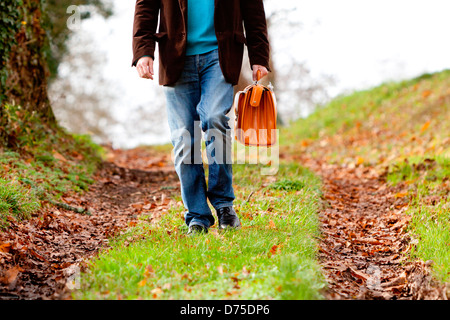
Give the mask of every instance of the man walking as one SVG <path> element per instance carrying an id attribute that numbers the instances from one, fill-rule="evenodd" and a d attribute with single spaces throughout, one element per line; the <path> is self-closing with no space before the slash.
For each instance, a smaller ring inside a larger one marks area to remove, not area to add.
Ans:
<path id="1" fill-rule="evenodd" d="M 159 44 L 159 84 L 163 85 L 167 103 L 167 111 L 172 143 L 174 147 L 175 169 L 180 179 L 182 200 L 186 209 L 185 221 L 189 228 L 188 233 L 206 233 L 215 221 L 207 202 L 208 199 L 216 211 L 220 229 L 241 227 L 240 221 L 233 207 L 234 195 L 232 184 L 231 143 L 231 134 L 227 114 L 231 109 L 233 101 L 233 86 L 238 83 L 242 63 L 244 44 L 248 47 L 249 59 L 255 81 L 257 71 L 261 70 L 261 77 L 267 75 L 269 68 L 269 47 L 265 14 L 262 0 L 137 0 L 135 12 L 133 32 L 133 60 L 132 65 L 136 67 L 140 77 L 150 79 L 154 77 L 153 63 L 154 59 L 155 43 Z M 201 129 L 205 134 L 205 143 L 208 156 L 208 184 L 206 180 L 201 157 Z"/>

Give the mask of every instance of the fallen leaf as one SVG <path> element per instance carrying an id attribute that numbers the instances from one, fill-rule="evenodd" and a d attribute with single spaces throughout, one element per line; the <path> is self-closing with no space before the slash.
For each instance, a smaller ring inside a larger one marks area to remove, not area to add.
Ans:
<path id="1" fill-rule="evenodd" d="M 380 245 L 384 243 L 374 238 L 360 238 L 358 239 L 353 240 L 356 242 L 362 243 L 366 243 L 374 245 Z"/>
<path id="2" fill-rule="evenodd" d="M 144 204 L 145 203 L 140 202 L 139 203 L 135 203 L 131 204 L 131 207 L 135 208 L 133 209 L 141 210 L 143 208 Z"/>
<path id="3" fill-rule="evenodd" d="M 67 162 L 67 159 L 62 155 L 60 153 L 53 150 L 53 157 L 58 160 L 65 162 Z"/>
<path id="4" fill-rule="evenodd" d="M 144 277 L 146 278 L 153 277 L 155 274 L 155 272 L 152 266 L 151 265 L 147 265 L 144 271 Z"/>
<path id="5" fill-rule="evenodd" d="M 182 279 L 187 279 L 189 282 L 191 279 L 191 278 L 190 274 L 186 273 L 182 275 L 181 278 Z"/>
<path id="6" fill-rule="evenodd" d="M 348 267 L 348 269 L 353 277 L 354 277 L 361 280 L 366 281 L 370 276 L 366 274 L 351 267 Z"/>
<path id="7" fill-rule="evenodd" d="M 147 281 L 147 278 L 145 278 L 139 282 L 138 285 L 140 287 L 146 286 L 145 285 Z"/>
<path id="8" fill-rule="evenodd" d="M 157 205 L 153 202 L 151 203 L 146 204 L 141 208 L 144 210 L 150 210 L 156 208 Z"/>
<path id="9" fill-rule="evenodd" d="M 276 226 L 273 220 L 270 220 L 269 223 L 269 228 L 274 229 L 276 229 Z"/>
<path id="10" fill-rule="evenodd" d="M 223 268 L 221 265 L 217 267 L 218 273 L 221 275 L 223 275 Z"/>
<path id="11" fill-rule="evenodd" d="M 84 156 L 81 154 L 75 151 L 73 151 L 71 155 L 76 159 L 82 161 L 80 160 L 84 160 Z"/>
<path id="12" fill-rule="evenodd" d="M 19 273 L 22 269 L 18 266 L 14 266 L 6 271 L 4 277 L 0 278 L 0 282 L 6 285 L 8 285 L 12 283 L 16 280 Z"/>
<path id="13" fill-rule="evenodd" d="M 422 93 L 422 97 L 425 98 L 429 97 L 432 93 L 432 91 L 430 90 L 424 90 Z"/>
<path id="14" fill-rule="evenodd" d="M 159 287 L 157 287 L 155 288 L 150 291 L 153 295 L 157 295 L 163 292 L 163 290 Z"/>
<path id="15" fill-rule="evenodd" d="M 161 200 L 159 205 L 163 205 L 168 203 L 168 201 L 167 197 L 165 193 L 162 193 L 161 196 Z"/>
<path id="16" fill-rule="evenodd" d="M 423 125 L 421 129 L 421 133 L 425 132 L 429 127 L 431 122 L 430 120 L 428 121 Z"/>
<path id="17" fill-rule="evenodd" d="M 405 197 L 409 194 L 406 192 L 398 192 L 400 193 L 396 193 L 395 196 L 396 198 L 400 198 Z"/>
<path id="18" fill-rule="evenodd" d="M 357 165 L 360 165 L 364 163 L 364 158 L 360 157 L 358 157 L 357 160 Z"/>
<path id="19" fill-rule="evenodd" d="M 381 286 L 384 288 L 394 289 L 398 289 L 399 286 L 404 286 L 406 283 L 406 273 L 404 270 L 401 275 L 397 277 L 386 283 L 382 283 Z"/>
<path id="20" fill-rule="evenodd" d="M 1 243 L 0 246 L 0 251 L 3 252 L 8 253 L 11 247 L 11 244 L 9 243 Z"/>
<path id="21" fill-rule="evenodd" d="M 276 254 L 277 253 L 278 245 L 273 245 L 270 250 L 271 255 L 272 254 Z"/>

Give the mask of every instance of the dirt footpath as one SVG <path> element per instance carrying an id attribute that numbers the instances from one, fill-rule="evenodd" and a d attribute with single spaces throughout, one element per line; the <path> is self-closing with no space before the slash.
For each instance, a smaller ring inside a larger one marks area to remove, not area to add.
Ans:
<path id="1" fill-rule="evenodd" d="M 320 215 L 322 238 L 319 251 L 320 261 L 329 284 L 329 289 L 326 294 L 329 299 L 447 299 L 445 287 L 436 283 L 429 274 L 432 261 L 408 261 L 407 254 L 417 239 L 412 239 L 406 230 L 410 217 L 404 213 L 408 205 L 408 200 L 402 196 L 405 186 L 401 184 L 394 188 L 387 186 L 385 179 L 369 167 L 361 167 L 348 168 L 311 161 L 309 166 L 323 177 L 324 185 L 324 193 L 325 207 Z"/>
<path id="2" fill-rule="evenodd" d="M 10 221 L 10 229 L 0 233 L 0 299 L 70 299 L 70 291 L 76 284 L 76 276 L 83 267 L 85 261 L 92 257 L 102 248 L 107 248 L 109 239 L 136 223 L 137 218 L 142 217 L 150 221 L 163 213 L 168 207 L 171 192 L 178 192 L 178 180 L 169 156 L 156 155 L 144 149 L 137 149 L 126 151 L 118 150 L 110 151 L 108 157 L 94 177 L 96 182 L 91 186 L 89 191 L 81 196 L 75 193 L 65 195 L 58 204 L 47 205 L 31 219 L 23 222 Z"/>

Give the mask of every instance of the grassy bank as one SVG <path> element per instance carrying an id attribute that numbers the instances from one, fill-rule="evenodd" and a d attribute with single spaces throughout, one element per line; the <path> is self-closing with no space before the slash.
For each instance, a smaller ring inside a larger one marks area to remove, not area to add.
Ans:
<path id="1" fill-rule="evenodd" d="M 91 177 L 101 159 L 101 148 L 93 143 L 88 136 L 70 135 L 59 127 L 47 125 L 35 115 L 24 112 L 19 106 L 9 105 L 4 105 L 4 114 L 7 118 L 4 129 L 9 140 L 6 145 L 0 148 L 0 228 L 7 228 L 10 219 L 22 220 L 30 217 L 33 213 L 37 213 L 43 205 L 57 201 L 64 194 L 86 190 L 93 181 Z"/>
<path id="2" fill-rule="evenodd" d="M 363 166 L 370 166 L 387 177 L 387 182 L 391 185 L 403 184 L 406 190 L 397 196 L 409 198 L 409 206 L 407 212 L 411 217 L 408 231 L 413 238 L 410 259 L 434 260 L 435 276 L 442 281 L 448 282 L 450 273 L 450 203 L 450 167 L 450 69 L 436 74 L 426 74 L 417 78 L 396 83 L 388 83 L 369 90 L 357 92 L 347 96 L 339 97 L 307 118 L 292 123 L 290 128 L 282 137 L 283 146 L 281 152 L 293 154 L 304 153 L 331 162 L 339 163 L 350 167 Z"/>
<path id="3" fill-rule="evenodd" d="M 262 179 L 259 173 L 261 169 L 258 165 L 234 165 L 234 173 L 237 199 L 235 203 L 243 225 L 242 230 L 222 232 L 213 227 L 208 234 L 192 237 L 186 235 L 187 228 L 184 224 L 182 206 L 172 207 L 159 223 L 150 225 L 143 222 L 115 241 L 111 249 L 102 253 L 91 264 L 81 281 L 82 288 L 73 293 L 76 299 L 220 299 L 319 299 L 324 282 L 315 260 L 318 226 L 317 213 L 320 203 L 320 182 L 315 175 L 296 164 L 282 164 L 277 175 Z M 140 240 L 128 242 L 130 238 Z"/>
<path id="4" fill-rule="evenodd" d="M 285 130 L 280 142 L 285 146 L 281 151 L 293 153 L 306 152 L 311 155 L 332 162 L 337 162 L 349 165 L 371 165 L 382 169 L 397 162 L 409 157 L 443 155 L 450 156 L 450 69 L 436 74 L 427 74 L 411 80 L 384 84 L 369 90 L 359 91 L 349 95 L 336 98 L 327 105 L 320 108 L 308 118 L 297 121 L 290 126 L 290 130 Z"/>
<path id="5" fill-rule="evenodd" d="M 411 258 L 419 258 L 425 261 L 430 260 L 434 261 L 433 268 L 436 278 L 443 282 L 450 282 L 450 161 L 449 157 L 438 156 L 431 158 L 410 158 L 392 167 L 387 177 L 388 181 L 392 184 L 404 183 L 408 186 L 407 191 L 398 196 L 405 196 L 410 198 L 410 204 L 406 213 L 412 217 L 409 229 L 413 237 L 413 241 L 414 245 L 410 253 Z"/>

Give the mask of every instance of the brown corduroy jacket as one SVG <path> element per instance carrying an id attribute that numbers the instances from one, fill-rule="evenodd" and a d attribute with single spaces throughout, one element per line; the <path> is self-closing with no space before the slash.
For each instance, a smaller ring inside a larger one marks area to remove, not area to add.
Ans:
<path id="1" fill-rule="evenodd" d="M 172 85 L 177 81 L 184 67 L 187 33 L 187 0 L 137 0 L 135 11 L 133 31 L 133 57 L 132 66 L 135 66 L 139 58 L 146 55 L 154 58 L 155 44 L 158 41 L 159 51 L 159 81 L 161 85 Z M 238 83 L 243 58 L 244 44 L 248 47 L 250 65 L 264 65 L 269 71 L 269 46 L 266 21 L 263 0 L 215 0 L 214 26 L 218 42 L 219 60 L 224 77 L 230 83 L 234 85 Z M 157 30 L 158 16 L 159 15 L 159 25 Z"/>

